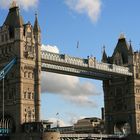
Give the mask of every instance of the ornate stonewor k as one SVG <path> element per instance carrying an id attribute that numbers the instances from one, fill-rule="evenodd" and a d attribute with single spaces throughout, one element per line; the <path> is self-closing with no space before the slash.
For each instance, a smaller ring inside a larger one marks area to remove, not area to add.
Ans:
<path id="1" fill-rule="evenodd" d="M 14 133 L 21 132 L 21 127 L 23 123 L 27 122 L 31 122 L 40 121 L 40 83 L 41 61 L 41 45 L 40 38 L 41 34 L 37 18 L 35 18 L 35 28 L 30 22 L 26 23 L 24 22 L 22 17 L 20 14 L 19 7 L 15 1 L 13 1 L 10 6 L 8 14 L 3 24 L 0 28 L 0 42 L 0 68 L 3 68 L 11 60 L 16 57 L 17 61 L 16 63 L 6 76 L 4 90 L 5 88 L 5 105 L 4 103 L 5 111 L 5 122 L 7 125 L 7 129 L 9 133 Z M 2 84 L 0 82 L 0 103 L 1 103 Z M 0 104 L 0 122 L 2 117 L 2 109 Z M 1 123 L 0 126 L 1 128 Z"/>

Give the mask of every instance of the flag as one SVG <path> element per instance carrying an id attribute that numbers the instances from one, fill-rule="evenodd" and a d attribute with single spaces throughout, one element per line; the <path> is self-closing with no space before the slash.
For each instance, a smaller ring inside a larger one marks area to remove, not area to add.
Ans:
<path id="1" fill-rule="evenodd" d="M 79 48 L 79 41 L 77 41 L 77 48 Z"/>

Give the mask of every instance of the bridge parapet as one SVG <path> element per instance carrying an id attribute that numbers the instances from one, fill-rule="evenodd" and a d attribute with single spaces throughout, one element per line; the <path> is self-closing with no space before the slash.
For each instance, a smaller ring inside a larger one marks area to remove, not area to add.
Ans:
<path id="1" fill-rule="evenodd" d="M 69 56 L 69 55 L 64 54 L 60 54 L 48 52 L 46 51 L 42 51 L 42 58 L 45 59 L 46 59 L 59 62 L 63 62 L 75 65 L 84 66 L 88 66 L 88 60 L 87 59 L 83 59 Z"/>

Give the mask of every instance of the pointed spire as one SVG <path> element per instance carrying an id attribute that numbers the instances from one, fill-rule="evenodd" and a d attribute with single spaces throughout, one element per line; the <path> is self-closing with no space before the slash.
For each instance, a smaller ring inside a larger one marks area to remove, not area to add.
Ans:
<path id="1" fill-rule="evenodd" d="M 129 47 L 129 54 L 133 54 L 133 49 L 131 43 L 132 41 L 130 39 L 129 44 L 130 42 Z"/>
<path id="2" fill-rule="evenodd" d="M 102 62 L 107 62 L 107 55 L 105 50 L 105 46 L 103 46 L 103 51 L 102 58 Z"/>
<path id="3" fill-rule="evenodd" d="M 14 0 L 11 4 L 10 9 L 9 7 L 9 12 L 6 19 L 4 23 L 4 25 L 14 28 L 16 27 L 20 27 L 23 26 L 24 23 L 23 20 L 22 16 L 20 15 L 19 8 L 17 5 L 17 4 Z"/>
<path id="4" fill-rule="evenodd" d="M 38 21 L 37 13 L 35 13 L 35 16 L 34 29 L 33 28 L 34 32 L 41 32 L 40 27 Z"/>

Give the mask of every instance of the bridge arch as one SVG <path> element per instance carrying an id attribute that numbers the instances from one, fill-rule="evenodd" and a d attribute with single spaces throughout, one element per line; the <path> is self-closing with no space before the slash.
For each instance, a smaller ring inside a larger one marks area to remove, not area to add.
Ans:
<path id="1" fill-rule="evenodd" d="M 129 122 L 124 121 L 120 121 L 116 123 L 115 122 L 114 129 L 114 134 L 120 134 L 127 135 L 131 133 L 131 126 Z"/>
<path id="2" fill-rule="evenodd" d="M 9 134 L 10 133 L 14 133 L 16 129 L 15 124 L 15 122 L 13 118 L 9 115 L 5 115 L 4 118 L 4 121 L 2 116 L 0 116 L 0 133 L 5 133 Z"/>

